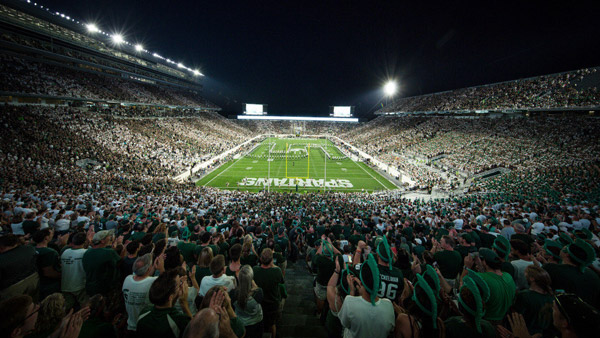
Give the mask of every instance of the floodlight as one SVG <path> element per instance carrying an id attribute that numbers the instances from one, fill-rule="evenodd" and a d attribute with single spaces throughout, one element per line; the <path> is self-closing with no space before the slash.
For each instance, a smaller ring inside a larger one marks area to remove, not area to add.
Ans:
<path id="1" fill-rule="evenodd" d="M 145 48 L 140 44 L 136 44 L 135 46 L 135 50 L 139 52 L 140 52 Z"/>
<path id="2" fill-rule="evenodd" d="M 185 67 L 182 63 L 178 63 L 177 66 L 180 68 L 185 68 Z"/>
<path id="3" fill-rule="evenodd" d="M 99 28 L 93 23 L 90 23 L 85 25 L 88 31 L 88 32 L 92 33 L 99 32 Z"/>
<path id="4" fill-rule="evenodd" d="M 117 33 L 118 34 L 113 34 L 111 37 L 114 43 L 116 44 L 120 44 L 124 42 L 123 36 L 122 35 Z"/>
<path id="5" fill-rule="evenodd" d="M 196 69 L 197 70 L 193 70 L 193 74 L 196 76 L 204 76 L 200 71 Z"/>
<path id="6" fill-rule="evenodd" d="M 389 81 L 389 82 L 385 84 L 384 89 L 385 94 L 389 96 L 393 96 L 396 93 L 397 89 L 397 84 L 393 81 Z"/>

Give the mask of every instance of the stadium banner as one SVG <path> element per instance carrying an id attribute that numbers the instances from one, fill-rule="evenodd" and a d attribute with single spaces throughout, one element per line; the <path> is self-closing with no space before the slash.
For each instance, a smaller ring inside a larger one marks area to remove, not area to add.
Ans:
<path id="1" fill-rule="evenodd" d="M 325 179 L 313 179 L 291 178 L 246 178 L 237 183 L 240 186 L 263 186 L 286 187 L 318 187 L 341 188 L 350 188 L 354 187 L 350 181 L 345 179 L 331 179 L 326 181 Z"/>

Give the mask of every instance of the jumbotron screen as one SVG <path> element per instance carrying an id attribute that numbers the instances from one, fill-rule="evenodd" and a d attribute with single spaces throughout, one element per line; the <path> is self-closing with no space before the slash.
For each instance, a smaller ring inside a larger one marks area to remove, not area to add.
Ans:
<path id="1" fill-rule="evenodd" d="M 332 112 L 334 117 L 351 117 L 353 108 L 352 106 L 333 106 L 332 108 Z"/>
<path id="2" fill-rule="evenodd" d="M 259 104 L 247 104 L 249 103 L 245 104 L 244 114 L 249 115 L 266 115 L 267 113 L 267 105 Z"/>

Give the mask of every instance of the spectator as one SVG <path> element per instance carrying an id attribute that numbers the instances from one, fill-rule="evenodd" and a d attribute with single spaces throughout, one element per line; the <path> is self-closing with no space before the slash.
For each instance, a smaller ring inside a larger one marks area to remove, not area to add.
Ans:
<path id="1" fill-rule="evenodd" d="M 114 239 L 114 231 L 102 230 L 94 235 L 92 241 L 92 247 L 88 249 L 83 256 L 82 261 L 84 270 L 86 274 L 86 291 L 89 297 L 97 294 L 101 294 L 106 297 L 110 291 L 114 291 L 118 286 L 117 284 L 120 280 L 118 265 L 121 259 L 120 257 L 112 247 Z"/>
<path id="2" fill-rule="evenodd" d="M 64 295 L 66 308 L 69 309 L 75 304 L 82 306 L 87 303 L 88 297 L 85 288 L 86 282 L 86 275 L 83 266 L 83 256 L 88 249 L 84 248 L 87 244 L 86 234 L 81 232 L 73 234 L 72 242 L 72 246 L 63 251 L 60 258 L 61 262 L 61 291 Z"/>
<path id="3" fill-rule="evenodd" d="M 211 260 L 210 265 L 211 276 L 207 276 L 203 278 L 200 283 L 199 295 L 204 296 L 208 290 L 214 286 L 221 285 L 225 287 L 229 293 L 236 287 L 235 277 L 228 276 L 224 273 L 226 272 L 225 259 L 223 255 L 217 255 Z"/>
<path id="4" fill-rule="evenodd" d="M 154 306 L 150 309 L 141 312 L 138 318 L 136 333 L 139 337 L 182 337 L 183 333 L 191 318 L 187 301 L 188 296 L 184 287 L 176 270 L 170 270 L 160 275 L 152 284 L 149 291 L 149 300 Z M 174 303 L 179 301 L 183 308 L 187 310 L 187 314 L 182 313 L 174 308 Z"/>
<path id="5" fill-rule="evenodd" d="M 263 314 L 263 322 L 265 331 L 270 333 L 272 338 L 276 338 L 277 328 L 277 321 L 281 318 L 282 304 L 282 298 L 281 289 L 284 283 L 283 275 L 279 267 L 274 266 L 273 259 L 273 250 L 266 248 L 262 250 L 260 258 L 260 265 L 253 267 L 254 280 L 257 286 L 263 290 L 264 296 L 262 304 Z"/>
<path id="6" fill-rule="evenodd" d="M 126 277 L 122 287 L 123 296 L 125 301 L 125 306 L 127 313 L 127 330 L 132 332 L 137 330 L 137 322 L 140 314 L 146 307 L 150 306 L 149 292 L 152 285 L 158 277 L 154 277 L 155 266 L 153 264 L 151 254 L 146 254 L 136 259 L 133 266 L 133 274 Z M 162 258 L 158 258 L 156 264 L 162 263 Z"/>
<path id="7" fill-rule="evenodd" d="M 5 300 L 14 296 L 23 295 L 27 295 L 36 300 L 39 295 L 39 287 L 40 279 L 37 271 L 36 262 L 36 250 L 31 246 L 22 244 L 17 236 L 8 234 L 0 237 L 0 300 Z"/>
<path id="8" fill-rule="evenodd" d="M 244 325 L 246 333 L 245 337 L 252 338 L 261 338 L 263 333 L 263 312 L 261 304 L 263 299 L 263 293 L 261 288 L 257 286 L 253 279 L 254 278 L 252 267 L 248 265 L 243 265 L 239 271 L 238 279 L 239 283 L 237 294 L 237 298 L 234 302 L 234 306 L 236 314 L 239 319 Z"/>
<path id="9" fill-rule="evenodd" d="M 378 297 L 379 289 L 381 285 L 379 269 L 372 254 L 369 254 L 366 262 L 361 265 L 360 274 L 360 279 L 359 279 L 348 274 L 348 281 L 352 294 L 355 287 L 359 296 L 347 296 L 344 301 L 338 315 L 341 322 L 344 328 L 344 336 L 359 337 L 387 337 L 389 333 L 393 330 L 395 324 L 394 317 L 394 310 L 391 302 L 387 299 Z"/>

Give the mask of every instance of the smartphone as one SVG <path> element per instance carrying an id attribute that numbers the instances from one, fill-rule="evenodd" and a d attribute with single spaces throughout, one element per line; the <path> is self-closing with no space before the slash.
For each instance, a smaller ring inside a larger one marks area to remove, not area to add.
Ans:
<path id="1" fill-rule="evenodd" d="M 474 252 L 469 254 L 474 258 L 478 258 L 479 256 L 479 252 Z"/>

